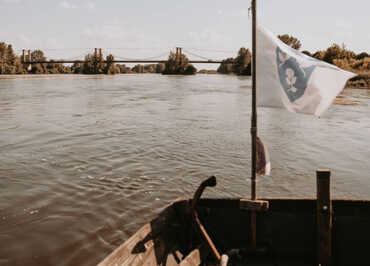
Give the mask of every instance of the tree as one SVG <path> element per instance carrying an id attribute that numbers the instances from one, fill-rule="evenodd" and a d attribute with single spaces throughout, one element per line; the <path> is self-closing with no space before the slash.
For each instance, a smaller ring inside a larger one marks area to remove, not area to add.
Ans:
<path id="1" fill-rule="evenodd" d="M 217 72 L 225 74 L 229 74 L 233 73 L 239 75 L 251 75 L 251 58 L 252 56 L 249 50 L 243 47 L 241 47 L 238 52 L 238 54 L 236 58 L 228 58 L 224 60 L 223 60 L 221 64 L 217 70 Z"/>
<path id="2" fill-rule="evenodd" d="M 2 42 L 0 44 L 0 74 L 23 74 L 24 72 L 23 66 L 20 60 L 15 54 L 11 44 L 7 45 L 6 43 Z"/>
<path id="3" fill-rule="evenodd" d="M 308 55 L 308 56 L 312 56 L 312 55 L 309 51 L 305 50 L 303 51 L 302 52 L 302 53 Z"/>
<path id="4" fill-rule="evenodd" d="M 144 73 L 144 66 L 140 64 L 136 64 L 138 65 L 135 65 L 132 69 L 133 72 L 138 73 Z"/>
<path id="5" fill-rule="evenodd" d="M 361 53 L 356 55 L 356 59 L 359 60 L 366 58 L 370 58 L 370 55 L 368 53 L 364 52 Z"/>
<path id="6" fill-rule="evenodd" d="M 311 56 L 319 60 L 323 60 L 323 59 L 325 56 L 325 52 L 323 51 L 318 51 L 316 52 Z"/>
<path id="7" fill-rule="evenodd" d="M 76 62 L 72 65 L 71 70 L 71 72 L 75 74 L 81 74 L 83 73 L 83 69 L 81 63 L 76 63 Z"/>
<path id="8" fill-rule="evenodd" d="M 163 73 L 165 69 L 165 64 L 161 63 L 158 63 L 156 66 L 156 73 Z"/>
<path id="9" fill-rule="evenodd" d="M 337 44 L 332 44 L 325 52 L 325 56 L 324 54 L 323 60 L 329 63 L 333 64 L 334 62 L 334 60 L 339 60 L 337 59 L 344 60 L 348 60 L 353 59 L 356 57 L 355 53 L 351 51 L 346 49 L 345 45 L 343 43 L 342 47 Z"/>
<path id="10" fill-rule="evenodd" d="M 44 61 L 46 60 L 46 56 L 45 58 L 43 51 L 39 50 L 35 50 L 31 52 L 31 61 Z"/>
<path id="11" fill-rule="evenodd" d="M 172 52 L 170 52 L 168 59 L 165 63 L 165 68 L 162 74 L 175 74 L 188 75 L 192 75 L 196 73 L 196 69 L 193 65 L 189 64 L 189 61 L 187 57 L 183 54 L 176 54 Z"/>
<path id="12" fill-rule="evenodd" d="M 187 75 L 192 75 L 196 74 L 197 70 L 192 64 L 189 64 L 187 68 L 185 69 L 184 74 Z"/>
<path id="13" fill-rule="evenodd" d="M 118 64 L 117 67 L 118 65 L 121 74 L 132 73 L 134 72 L 128 67 L 123 64 Z"/>
<path id="14" fill-rule="evenodd" d="M 240 48 L 237 56 L 234 61 L 234 63 L 232 67 L 233 68 L 233 72 L 238 75 L 251 75 L 251 54 L 249 50 L 243 47 L 241 48 Z"/>
<path id="15" fill-rule="evenodd" d="M 35 74 L 39 74 L 48 73 L 47 69 L 47 65 L 43 64 L 33 64 L 31 69 L 31 73 Z M 43 51 L 39 50 L 35 50 L 31 52 L 31 61 L 46 61 L 46 57 L 44 55 Z"/>
<path id="16" fill-rule="evenodd" d="M 228 58 L 224 60 L 223 60 L 218 69 L 217 70 L 218 73 L 226 74 L 230 74 L 234 72 L 233 71 L 234 58 Z"/>
<path id="17" fill-rule="evenodd" d="M 12 65 L 15 66 L 16 64 L 17 56 L 15 55 L 11 44 L 9 44 L 7 48 L 6 55 L 6 60 L 7 58 L 6 62 L 8 65 Z"/>
<path id="18" fill-rule="evenodd" d="M 283 34 L 285 35 L 278 35 L 278 37 L 281 41 L 295 49 L 298 50 L 301 48 L 301 42 L 296 38 L 287 34 Z"/>
<path id="19" fill-rule="evenodd" d="M 106 63 L 107 61 L 104 71 L 105 74 L 115 75 L 113 74 L 119 73 L 119 69 L 117 72 L 117 69 L 113 61 L 114 61 L 114 56 L 110 54 L 106 58 Z"/>
<path id="20" fill-rule="evenodd" d="M 33 64 L 31 69 L 31 73 L 34 74 L 44 74 L 45 72 L 43 68 L 40 64 Z"/>

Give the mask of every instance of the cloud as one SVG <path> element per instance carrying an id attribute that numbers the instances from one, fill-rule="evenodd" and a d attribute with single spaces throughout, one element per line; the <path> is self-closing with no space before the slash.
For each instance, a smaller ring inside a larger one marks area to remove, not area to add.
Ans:
<path id="1" fill-rule="evenodd" d="M 249 10 L 247 9 L 241 9 L 240 11 L 240 15 L 244 17 L 249 15 Z"/>
<path id="2" fill-rule="evenodd" d="M 85 8 L 90 9 L 94 9 L 96 5 L 95 2 L 91 1 L 86 1 L 80 5 L 75 5 L 77 4 L 72 3 L 72 1 L 63 0 L 63 1 L 59 3 L 59 6 L 66 9 L 75 9 L 84 7 Z M 1 1 L 22 1 L 20 0 L 0 0 Z"/>
<path id="3" fill-rule="evenodd" d="M 74 9 L 78 7 L 78 6 L 73 4 L 69 2 L 64 0 L 65 1 L 60 2 L 59 5 L 61 7 L 67 9 Z"/>
<path id="4" fill-rule="evenodd" d="M 100 47 L 104 48 L 111 47 L 128 47 L 140 49 L 143 48 L 151 48 L 156 47 L 160 48 L 167 47 L 168 43 L 162 38 L 149 32 L 147 32 L 129 22 L 127 22 L 123 19 L 119 18 L 110 18 L 109 21 L 102 21 L 101 23 L 90 25 L 84 28 L 81 34 L 81 42 L 87 43 L 87 47 Z M 121 51 L 124 53 L 128 53 L 130 51 Z M 151 54 L 145 55 L 150 56 Z"/>
<path id="5" fill-rule="evenodd" d="M 203 44 L 206 43 L 218 43 L 222 41 L 223 41 L 225 35 L 215 30 L 208 28 L 200 30 L 188 32 L 187 37 L 187 39 L 197 45 Z"/>
<path id="6" fill-rule="evenodd" d="M 0 4 L 19 4 L 21 1 L 22 0 L 0 0 Z"/>
<path id="7" fill-rule="evenodd" d="M 91 1 L 87 1 L 89 2 L 86 2 L 86 5 L 88 9 L 94 9 L 95 7 L 95 3 Z"/>

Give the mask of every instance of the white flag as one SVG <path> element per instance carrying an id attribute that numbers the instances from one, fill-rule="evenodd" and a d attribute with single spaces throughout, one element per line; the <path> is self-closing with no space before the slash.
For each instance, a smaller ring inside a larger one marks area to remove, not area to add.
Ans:
<path id="1" fill-rule="evenodd" d="M 300 113 L 313 114 L 319 116 L 327 109 L 344 87 L 347 80 L 356 74 L 342 70 L 335 66 L 316 59 L 306 55 L 292 48 L 281 41 L 275 35 L 258 25 L 257 32 L 257 77 L 258 105 L 262 106 L 277 107 L 284 107 L 292 112 Z"/>

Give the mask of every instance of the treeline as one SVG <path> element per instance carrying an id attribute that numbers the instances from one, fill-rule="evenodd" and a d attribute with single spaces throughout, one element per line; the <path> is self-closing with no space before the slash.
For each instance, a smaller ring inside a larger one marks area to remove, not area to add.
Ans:
<path id="1" fill-rule="evenodd" d="M 301 52 L 314 58 L 318 59 L 337 66 L 342 69 L 350 71 L 359 74 L 348 81 L 346 87 L 362 88 L 366 88 L 370 89 L 370 55 L 366 52 L 356 53 L 346 48 L 344 44 L 343 45 L 333 44 L 325 50 L 320 50 L 313 53 L 306 50 Z M 284 42 L 294 48 L 298 50 L 300 49 L 301 45 L 300 41 L 294 37 L 285 34 L 277 36 Z"/>
<path id="2" fill-rule="evenodd" d="M 166 75 L 170 74 L 191 75 L 196 74 L 197 70 L 191 63 L 190 65 L 188 58 L 183 54 L 176 54 L 172 52 L 171 51 L 168 59 L 165 64 L 164 70 L 162 73 Z"/>
<path id="3" fill-rule="evenodd" d="M 12 45 L 1 42 L 0 45 L 0 74 L 22 74 L 26 72 L 26 70 L 21 62 L 20 58 L 15 55 L 13 50 Z"/>
<path id="4" fill-rule="evenodd" d="M 302 53 L 337 66 L 340 68 L 360 74 L 362 74 L 370 72 L 370 56 L 368 53 L 364 52 L 357 54 L 347 49 L 344 45 L 340 46 L 338 44 L 334 44 L 325 50 L 312 53 L 306 50 L 301 52 Z M 228 58 L 223 60 L 217 71 L 224 74 L 251 75 L 251 54 L 249 50 L 242 47 L 235 58 Z M 295 37 L 286 34 L 284 35 L 278 35 L 279 39 L 295 49 L 299 50 L 301 47 L 301 42 Z"/>
<path id="5" fill-rule="evenodd" d="M 188 59 L 183 53 L 170 53 L 168 59 L 165 63 L 145 65 L 137 65 L 133 67 L 129 67 L 123 64 L 115 64 L 113 55 L 107 55 L 104 61 L 102 54 L 88 54 L 83 61 L 69 66 L 59 63 L 37 64 L 23 64 L 21 58 L 15 54 L 12 45 L 0 42 L 0 74 L 68 74 L 72 73 L 81 74 L 108 74 L 131 73 L 152 73 L 175 74 L 194 74 L 198 71 L 194 66 L 190 64 Z M 362 52 L 358 54 L 348 49 L 343 45 L 333 44 L 325 50 L 316 51 L 312 53 L 308 51 L 301 51 L 305 54 L 347 70 L 360 74 L 360 78 L 354 78 L 357 87 L 370 87 L 370 56 L 367 52 Z M 242 47 L 235 58 L 228 58 L 222 61 L 216 72 L 226 74 L 247 75 L 251 75 L 251 52 L 247 49 Z M 301 42 L 295 37 L 286 34 L 278 36 L 283 42 L 298 50 L 301 48 Z M 31 53 L 31 61 L 44 61 L 47 59 L 42 50 L 36 50 Z"/>
<path id="6" fill-rule="evenodd" d="M 234 58 L 228 58 L 222 61 L 222 62 L 217 70 L 218 73 L 225 74 L 249 75 L 251 75 L 251 52 L 247 49 L 243 47 L 239 49 L 238 55 Z"/>
<path id="7" fill-rule="evenodd" d="M 174 54 L 170 53 L 169 60 L 165 65 L 164 63 L 143 65 L 138 64 L 133 67 L 129 67 L 123 64 L 115 64 L 113 55 L 106 56 L 105 61 L 101 54 L 87 54 L 82 62 L 75 63 L 70 66 L 59 63 L 53 63 L 53 59 L 49 64 L 23 64 L 21 57 L 15 54 L 11 44 L 7 44 L 1 41 L 0 46 L 0 74 L 108 74 L 131 73 L 159 73 L 175 71 L 177 73 L 185 72 L 184 74 L 190 73 L 194 71 L 188 63 L 188 59 L 184 56 L 179 60 L 173 60 Z M 31 52 L 31 61 L 46 61 L 47 59 L 42 50 L 36 50 Z"/>
<path id="8" fill-rule="evenodd" d="M 358 54 L 346 48 L 344 44 L 343 45 L 333 44 L 325 50 L 320 50 L 313 53 L 306 50 L 302 51 L 302 53 L 315 58 L 337 66 L 340 68 L 360 74 L 366 72 L 370 72 L 370 56 L 367 52 L 362 52 Z M 296 38 L 292 36 L 286 34 L 277 36 L 285 43 L 298 50 L 301 48 L 301 42 Z"/>

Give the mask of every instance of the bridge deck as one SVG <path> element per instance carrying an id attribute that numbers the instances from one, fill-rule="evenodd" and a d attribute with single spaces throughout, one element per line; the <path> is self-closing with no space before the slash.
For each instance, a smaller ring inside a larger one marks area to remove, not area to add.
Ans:
<path id="1" fill-rule="evenodd" d="M 52 60 L 54 61 L 49 60 L 47 61 L 37 61 L 27 62 L 23 62 L 23 64 L 47 64 L 54 63 L 52 64 L 59 63 L 65 64 L 70 63 L 84 63 L 84 61 L 82 60 Z M 164 63 L 168 60 L 114 60 L 113 63 Z M 204 60 L 189 60 L 189 63 L 198 64 L 206 63 L 207 64 L 218 64 L 222 63 L 222 61 Z M 102 61 L 102 62 L 106 63 L 108 61 Z"/>

